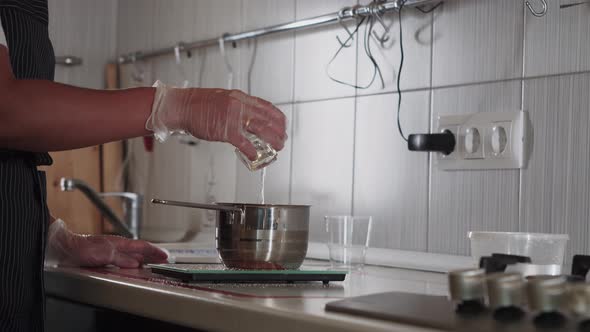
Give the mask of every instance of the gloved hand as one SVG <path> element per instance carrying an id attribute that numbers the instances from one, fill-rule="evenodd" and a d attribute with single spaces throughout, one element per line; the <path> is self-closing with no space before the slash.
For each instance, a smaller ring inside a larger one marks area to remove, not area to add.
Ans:
<path id="1" fill-rule="evenodd" d="M 111 264 L 123 268 L 135 268 L 144 263 L 167 263 L 167 254 L 156 247 L 145 241 L 139 240 L 131 240 L 126 238 L 115 236 L 96 236 L 76 234 L 68 230 L 66 225 L 61 219 L 57 219 L 49 226 L 48 235 L 46 261 L 64 266 L 73 266 L 94 267 L 103 266 Z"/>
<path id="2" fill-rule="evenodd" d="M 282 149 L 287 138 L 286 129 L 286 116 L 269 102 L 246 94 L 236 90 L 189 88 L 177 88 L 167 86 L 158 80 L 155 84 L 156 90 L 151 114 L 146 124 L 146 128 L 153 131 L 156 138 L 160 141 L 164 141 L 171 133 L 178 132 L 187 133 L 204 140 L 227 142 L 235 146 L 251 160 L 256 160 L 256 150 L 250 141 L 244 137 L 244 131 L 250 132 L 269 144 L 278 151 Z"/>

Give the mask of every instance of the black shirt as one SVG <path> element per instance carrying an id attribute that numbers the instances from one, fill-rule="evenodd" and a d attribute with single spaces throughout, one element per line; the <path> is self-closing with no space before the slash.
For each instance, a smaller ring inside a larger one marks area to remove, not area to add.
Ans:
<path id="1" fill-rule="evenodd" d="M 48 11 L 47 0 L 0 0 L 0 7 L 9 8 L 14 8 L 19 10 L 27 14 L 32 18 L 38 20 L 47 26 L 48 24 Z"/>
<path id="2" fill-rule="evenodd" d="M 13 73 L 17 79 L 37 79 L 54 80 L 55 59 L 54 52 L 48 33 L 48 11 L 47 0 L 0 0 L 0 21 L 5 34 Z M 50 165 L 52 160 L 48 153 L 34 153 L 2 150 L 0 147 L 0 154 L 18 154 L 33 159 L 37 165 Z"/>

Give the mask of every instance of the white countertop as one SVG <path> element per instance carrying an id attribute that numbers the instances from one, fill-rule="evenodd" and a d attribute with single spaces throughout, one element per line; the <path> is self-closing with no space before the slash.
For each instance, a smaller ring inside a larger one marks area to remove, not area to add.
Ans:
<path id="1" fill-rule="evenodd" d="M 185 284 L 153 274 L 147 269 L 137 269 L 125 270 L 112 268 L 98 269 L 64 268 L 46 268 L 46 290 L 47 294 L 90 305 L 112 309 L 208 331 L 278 331 L 282 332 L 321 331 L 432 331 L 426 329 L 325 311 L 325 303 L 348 297 L 391 291 L 438 295 L 447 295 L 446 278 L 445 274 L 402 269 L 368 266 L 363 271 L 350 273 L 344 282 L 331 282 L 329 286 L 323 286 L 321 282 L 313 283 L 268 285 L 240 284 Z M 305 268 L 326 268 L 326 261 L 306 261 Z"/>

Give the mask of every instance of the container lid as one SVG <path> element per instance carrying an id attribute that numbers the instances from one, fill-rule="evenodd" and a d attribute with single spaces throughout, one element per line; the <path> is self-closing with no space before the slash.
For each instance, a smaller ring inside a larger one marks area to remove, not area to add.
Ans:
<path id="1" fill-rule="evenodd" d="M 569 240 L 569 234 L 560 234 L 540 233 L 518 232 L 502 232 L 480 231 L 470 231 L 468 234 L 468 238 L 472 239 L 473 238 L 482 238 L 502 236 L 517 238 L 528 238 L 545 239 L 549 239 L 556 240 L 554 239 L 565 240 Z"/>

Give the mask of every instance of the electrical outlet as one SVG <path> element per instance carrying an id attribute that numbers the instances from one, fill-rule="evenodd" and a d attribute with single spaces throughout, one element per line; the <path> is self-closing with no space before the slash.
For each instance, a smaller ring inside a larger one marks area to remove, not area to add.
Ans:
<path id="1" fill-rule="evenodd" d="M 466 126 L 460 127 L 461 133 L 460 138 L 463 143 L 463 153 L 464 159 L 482 159 L 484 156 L 484 149 L 483 140 L 486 136 L 483 136 L 484 130 L 483 132 L 482 127 L 474 126 Z"/>
<path id="2" fill-rule="evenodd" d="M 484 149 L 486 157 L 490 159 L 503 159 L 510 158 L 513 149 L 512 144 L 508 144 L 511 140 L 512 136 L 512 122 L 508 121 L 504 121 L 502 122 L 496 122 L 491 124 L 486 129 L 486 137 Z"/>
<path id="3" fill-rule="evenodd" d="M 436 131 L 440 132 L 446 129 L 451 131 L 455 136 L 457 143 L 454 152 L 446 156 L 441 153 L 437 153 L 436 161 L 439 169 L 446 170 L 493 169 L 518 169 L 526 167 L 528 155 L 526 149 L 529 140 L 527 136 L 530 131 L 527 111 L 517 111 L 515 112 L 483 112 L 470 114 L 450 115 L 442 115 L 438 117 Z"/>

